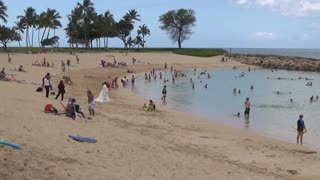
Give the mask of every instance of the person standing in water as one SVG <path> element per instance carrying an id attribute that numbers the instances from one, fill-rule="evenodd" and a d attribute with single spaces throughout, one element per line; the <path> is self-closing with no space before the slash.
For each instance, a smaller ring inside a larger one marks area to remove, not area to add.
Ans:
<path id="1" fill-rule="evenodd" d="M 65 86 L 62 79 L 61 81 L 60 79 L 60 82 L 58 86 L 58 93 L 55 99 L 59 99 L 58 98 L 61 94 L 61 100 L 62 102 L 64 97 L 65 91 Z"/>
<path id="2" fill-rule="evenodd" d="M 300 141 L 301 146 L 303 143 L 303 138 L 304 132 L 305 134 L 307 130 L 306 129 L 305 124 L 303 119 L 303 115 L 299 115 L 299 118 L 297 122 L 297 143 L 298 145 Z"/>
<path id="3" fill-rule="evenodd" d="M 251 104 L 248 97 L 247 99 L 246 97 L 245 108 L 245 112 L 244 110 L 245 117 L 249 117 L 250 112 L 250 108 Z"/>
<path id="4" fill-rule="evenodd" d="M 132 86 L 134 86 L 135 82 L 135 78 L 133 74 L 131 80 Z"/>
<path id="5" fill-rule="evenodd" d="M 166 99 L 167 91 L 166 86 L 164 86 L 162 92 L 162 96 L 161 100 L 165 101 Z"/>
<path id="6" fill-rule="evenodd" d="M 87 90 L 88 104 L 88 108 L 90 115 L 94 116 L 95 114 L 95 110 L 94 112 L 95 105 L 94 96 L 92 92 L 90 91 L 92 90 Z"/>

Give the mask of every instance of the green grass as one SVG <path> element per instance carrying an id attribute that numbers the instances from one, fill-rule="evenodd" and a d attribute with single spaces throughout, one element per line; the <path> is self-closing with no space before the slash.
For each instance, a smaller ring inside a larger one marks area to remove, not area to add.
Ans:
<path id="1" fill-rule="evenodd" d="M 124 48 L 109 48 L 108 50 L 103 48 L 95 48 L 91 49 L 81 48 L 68 48 L 64 47 L 56 48 L 43 48 L 35 47 L 31 48 L 21 47 L 8 47 L 6 51 L 5 51 L 1 47 L 0 52 L 7 53 L 34 53 L 46 51 L 49 52 L 54 52 L 67 53 L 71 52 L 76 53 L 89 53 L 110 52 L 119 52 L 127 50 Z M 225 50 L 219 49 L 192 49 L 186 48 L 187 49 L 168 48 L 144 48 L 146 49 L 141 49 L 137 52 L 172 52 L 176 54 L 185 55 L 195 56 L 200 57 L 210 57 L 225 54 L 226 52 Z M 129 49 L 129 52 L 135 52 L 138 50 L 135 48 L 131 48 L 133 49 Z"/>
<path id="2" fill-rule="evenodd" d="M 227 51 L 222 49 L 178 49 L 173 51 L 176 54 L 185 55 L 201 57 L 210 57 L 215 56 L 222 55 L 226 53 L 227 53 Z"/>

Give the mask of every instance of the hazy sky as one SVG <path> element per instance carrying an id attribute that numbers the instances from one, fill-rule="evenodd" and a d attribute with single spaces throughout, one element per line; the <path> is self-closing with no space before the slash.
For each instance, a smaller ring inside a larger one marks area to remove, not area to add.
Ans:
<path id="1" fill-rule="evenodd" d="M 109 9 L 114 15 L 115 19 L 118 20 L 130 9 L 136 9 L 141 16 L 142 21 L 137 23 L 137 25 L 147 24 L 151 31 L 151 36 L 146 38 L 147 43 L 146 47 L 177 47 L 171 42 L 166 33 L 160 30 L 158 20 L 159 16 L 172 9 L 185 8 L 195 9 L 197 18 L 196 27 L 193 29 L 194 33 L 190 39 L 184 42 L 183 47 L 244 47 L 259 48 L 263 47 L 272 48 L 320 48 L 320 0 L 92 0 L 98 13 L 102 13 Z M 23 14 L 23 10 L 30 6 L 36 9 L 38 14 L 48 8 L 53 8 L 58 10 L 62 17 L 61 21 L 64 27 L 67 25 L 67 16 L 79 0 L 3 0 L 8 9 L 9 21 L 7 25 L 11 26 L 16 19 L 16 16 Z M 56 34 L 61 38 L 60 42 L 60 46 L 67 46 L 65 32 L 61 28 Z M 122 43 L 119 39 L 115 38 L 110 41 L 110 46 L 117 47 L 123 47 Z"/>

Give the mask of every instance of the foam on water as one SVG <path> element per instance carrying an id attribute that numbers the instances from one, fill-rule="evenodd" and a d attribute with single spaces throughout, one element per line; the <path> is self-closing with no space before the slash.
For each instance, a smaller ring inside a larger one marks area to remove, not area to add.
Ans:
<path id="1" fill-rule="evenodd" d="M 214 70 L 206 71 L 213 77 L 208 79 L 206 75 L 198 77 L 200 70 L 197 71 L 195 76 L 193 71 L 185 71 L 188 77 L 183 77 L 176 79 L 175 84 L 171 84 L 171 72 L 163 72 L 163 76 L 170 79 L 170 83 L 166 83 L 168 91 L 166 105 L 176 110 L 186 112 L 191 112 L 197 115 L 233 126 L 260 132 L 268 136 L 292 142 L 295 142 L 296 131 L 295 130 L 296 124 L 299 114 L 303 114 L 308 131 L 304 140 L 306 144 L 316 147 L 320 147 L 320 130 L 320 101 L 310 102 L 310 97 L 320 95 L 320 74 L 318 73 L 281 71 L 259 70 L 249 72 L 246 70 Z M 150 82 L 144 80 L 144 74 L 137 77 L 136 83 L 134 88 L 132 88 L 134 92 L 147 98 L 155 100 L 157 103 L 161 103 L 161 96 L 162 88 L 164 84 L 163 80 L 153 80 Z M 244 107 L 244 102 L 247 96 L 251 101 L 251 111 L 249 119 L 245 119 L 243 115 Z M 307 82 L 305 78 L 313 79 L 313 86 L 306 86 Z M 233 88 L 241 89 L 241 94 L 233 94 Z M 195 88 L 193 91 L 190 81 L 191 77 L 195 83 Z M 233 116 L 238 112 L 242 113 L 240 118 Z M 245 77 L 238 77 L 245 71 Z M 208 89 L 204 88 L 204 84 L 208 84 Z M 250 90 L 250 85 L 254 85 L 254 89 Z M 278 76 L 285 79 L 278 80 Z M 292 104 L 289 99 L 293 99 Z M 275 93 L 279 90 L 280 94 Z"/>

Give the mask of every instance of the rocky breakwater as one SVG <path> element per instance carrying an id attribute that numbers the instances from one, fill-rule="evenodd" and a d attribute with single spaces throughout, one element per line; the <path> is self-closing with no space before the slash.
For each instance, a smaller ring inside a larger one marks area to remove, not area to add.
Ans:
<path id="1" fill-rule="evenodd" d="M 259 66 L 264 68 L 275 69 L 297 70 L 300 71 L 309 71 L 320 72 L 320 59 L 307 58 L 297 57 L 282 56 L 274 55 L 265 55 L 243 54 L 227 54 L 226 57 L 231 60 L 234 60 L 240 62 L 244 64 Z"/>

